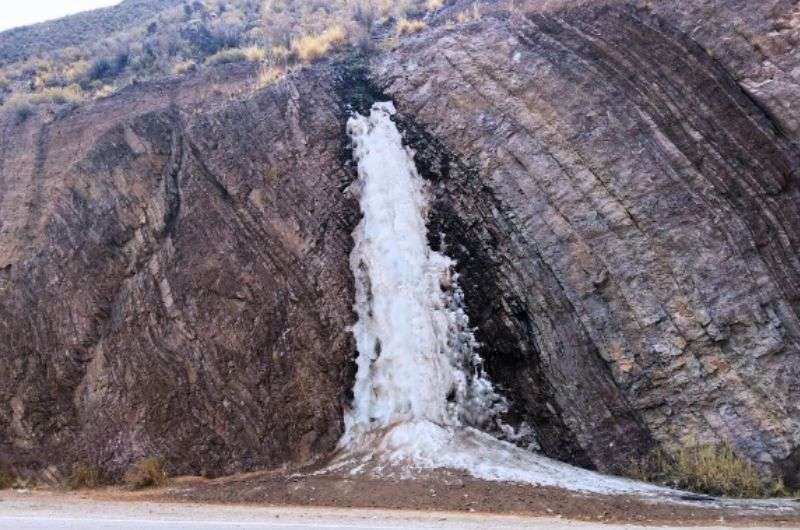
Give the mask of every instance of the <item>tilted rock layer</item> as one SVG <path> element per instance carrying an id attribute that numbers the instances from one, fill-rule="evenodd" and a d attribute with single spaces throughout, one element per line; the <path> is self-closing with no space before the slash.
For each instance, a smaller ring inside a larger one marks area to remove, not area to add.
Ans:
<path id="1" fill-rule="evenodd" d="M 657 443 L 670 450 L 688 444 L 730 441 L 741 454 L 777 471 L 792 470 L 800 435 L 800 357 L 798 349 L 800 206 L 797 147 L 748 96 L 721 65 L 667 21 L 629 6 L 577 7 L 557 13 L 495 13 L 458 32 L 443 28 L 413 39 L 376 67 L 376 77 L 400 107 L 469 167 L 464 171 L 441 171 L 440 216 L 444 233 L 451 227 L 473 324 L 478 326 L 492 378 L 508 386 L 512 396 L 541 426 L 554 425 L 552 432 L 540 432 L 545 450 L 565 457 L 587 459 L 602 469 L 623 469 L 635 453 Z M 564 443 L 564 430 L 573 434 L 573 448 Z"/>
<path id="2" fill-rule="evenodd" d="M 222 80 L 203 78 L 133 89 L 48 124 L 29 122 L 4 135 L 0 299 L 0 343 L 2 347 L 0 429 L 3 451 L 16 460 L 84 460 L 117 475 L 132 459 L 149 454 L 163 454 L 178 472 L 220 473 L 306 460 L 329 449 L 340 436 L 342 405 L 353 375 L 348 363 L 353 347 L 346 327 L 351 320 L 350 233 L 357 220 L 355 203 L 340 193 L 351 174 L 344 167 L 343 110 L 330 78 L 310 72 L 298 83 L 290 82 L 242 101 L 229 101 Z M 223 72 L 233 85 L 238 73 Z"/>
<path id="3" fill-rule="evenodd" d="M 253 72 L 237 66 L 134 87 L 60 117 L 1 122 L 0 177 L 0 458 L 26 470 L 85 461 L 117 476 L 136 457 L 160 453 L 179 472 L 218 474 L 311 460 L 332 450 L 342 431 L 342 415 L 353 380 L 353 285 L 348 260 L 358 207 L 345 189 L 354 177 L 344 129 L 349 103 L 362 104 L 377 96 L 392 98 L 422 174 L 434 183 L 430 241 L 457 260 L 472 324 L 476 327 L 488 373 L 514 404 L 509 420 L 532 423 L 547 455 L 616 473 L 654 449 L 726 441 L 766 472 L 796 481 L 800 457 L 800 193 L 798 189 L 797 52 L 783 47 L 773 31 L 795 36 L 797 15 L 793 3 L 694 0 L 679 12 L 669 3 L 586 5 L 530 2 L 513 10 L 489 5 L 480 19 L 453 27 L 443 22 L 458 6 L 447 8 L 427 31 L 404 39 L 399 49 L 374 56 L 365 78 L 342 65 L 321 63 L 261 91 L 246 90 Z"/>

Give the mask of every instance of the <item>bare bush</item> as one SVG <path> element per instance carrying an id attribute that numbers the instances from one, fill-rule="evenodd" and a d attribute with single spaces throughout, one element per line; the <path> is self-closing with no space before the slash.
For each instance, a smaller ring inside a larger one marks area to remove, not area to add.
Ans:
<path id="1" fill-rule="evenodd" d="M 131 489 L 141 489 L 155 487 L 161 487 L 167 484 L 169 480 L 169 476 L 166 470 L 165 462 L 157 457 L 146 457 L 138 460 L 134 462 L 125 474 L 124 481 Z"/>
<path id="2" fill-rule="evenodd" d="M 83 464 L 76 464 L 67 478 L 64 485 L 66 489 L 70 490 L 93 489 L 97 487 L 99 482 L 99 473 L 96 468 Z"/>

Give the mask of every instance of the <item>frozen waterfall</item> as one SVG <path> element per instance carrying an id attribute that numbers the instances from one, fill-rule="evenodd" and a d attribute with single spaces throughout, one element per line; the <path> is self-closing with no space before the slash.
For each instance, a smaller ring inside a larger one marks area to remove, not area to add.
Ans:
<path id="1" fill-rule="evenodd" d="M 368 116 L 356 115 L 347 122 L 358 167 L 358 179 L 352 188 L 359 198 L 363 217 L 355 230 L 350 265 L 356 281 L 356 311 L 359 318 L 352 330 L 357 342 L 358 354 L 354 401 L 345 418 L 346 432 L 340 443 L 342 454 L 333 467 L 348 467 L 354 472 L 416 472 L 420 470 L 445 469 L 465 471 L 480 479 L 515 481 L 597 492 L 630 492 L 655 491 L 659 488 L 619 478 L 608 477 L 564 464 L 498 439 L 485 432 L 498 429 L 500 413 L 508 406 L 481 371 L 481 362 L 463 305 L 453 260 L 429 247 L 427 238 L 428 194 L 425 181 L 418 175 L 413 158 L 391 116 L 396 112 L 392 103 L 376 103 Z"/>

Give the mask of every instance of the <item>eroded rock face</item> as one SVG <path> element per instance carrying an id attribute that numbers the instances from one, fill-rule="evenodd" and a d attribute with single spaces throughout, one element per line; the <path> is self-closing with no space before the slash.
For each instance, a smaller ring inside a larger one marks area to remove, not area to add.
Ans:
<path id="1" fill-rule="evenodd" d="M 329 452 L 337 441 L 353 377 L 352 282 L 348 261 L 358 207 L 344 190 L 353 177 L 344 129 L 348 102 L 363 110 L 374 98 L 392 97 L 423 176 L 435 183 L 430 242 L 455 257 L 490 376 L 515 404 L 509 420 L 533 423 L 546 454 L 600 470 L 620 471 L 653 449 L 730 441 L 738 452 L 793 483 L 800 468 L 800 255 L 800 202 L 794 72 L 797 56 L 773 31 L 794 32 L 796 8 L 790 1 L 748 2 L 704 0 L 676 3 L 666 0 L 634 6 L 612 2 L 518 2 L 514 12 L 492 3 L 479 20 L 452 28 L 444 22 L 469 1 L 446 9 L 430 29 L 373 58 L 369 82 L 332 63 L 319 63 L 265 90 L 252 91 L 252 71 L 238 65 L 132 88 L 64 115 L 1 123 L 0 160 L 0 457 L 26 470 L 83 461 L 117 477 L 133 458 L 156 453 L 168 458 L 174 472 L 217 474 L 312 460 Z"/>
<path id="2" fill-rule="evenodd" d="M 376 62 L 375 79 L 394 98 L 406 117 L 442 143 L 439 152 L 420 154 L 431 161 L 438 184 L 435 226 L 451 238 L 450 252 L 458 258 L 473 323 L 479 327 L 489 371 L 510 392 L 522 416 L 533 417 L 547 452 L 606 470 L 624 470 L 631 457 L 655 444 L 670 450 L 685 444 L 731 442 L 739 453 L 796 481 L 788 461 L 800 443 L 800 347 L 798 343 L 800 296 L 800 200 L 797 149 L 722 66 L 669 22 L 634 7 L 609 5 L 514 13 L 488 13 L 478 22 L 455 31 L 446 26 L 408 40 L 397 52 Z"/>
<path id="3" fill-rule="evenodd" d="M 347 259 L 357 208 L 340 192 L 352 175 L 344 165 L 343 113 L 332 70 L 307 72 L 300 82 L 291 81 L 239 101 L 225 98 L 226 87 L 239 88 L 250 77 L 234 69 L 215 79 L 200 78 L 132 89 L 48 124 L 30 122 L 4 137 L 2 176 L 3 219 L 0 260 L 0 442 L 4 455 L 18 462 L 67 464 L 84 460 L 115 476 L 133 459 L 150 453 L 165 456 L 176 472 L 215 474 L 308 460 L 331 449 L 340 437 L 342 406 L 351 381 L 351 281 Z"/>
<path id="4" fill-rule="evenodd" d="M 766 0 L 755 2 L 744 0 L 694 0 L 690 2 L 675 0 L 661 0 L 653 2 L 640 2 L 644 9 L 676 26 L 687 34 L 725 67 L 739 84 L 785 133 L 796 141 L 800 141 L 800 4 L 793 0 Z"/>

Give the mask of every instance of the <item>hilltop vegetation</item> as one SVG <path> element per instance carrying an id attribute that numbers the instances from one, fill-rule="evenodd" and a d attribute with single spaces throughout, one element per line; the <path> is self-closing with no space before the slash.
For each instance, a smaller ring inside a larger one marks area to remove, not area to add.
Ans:
<path id="1" fill-rule="evenodd" d="M 127 29 L 155 16 L 165 9 L 179 4 L 185 0 L 125 0 L 117 6 L 89 11 L 40 24 L 15 28 L 0 33 L 0 67 L 68 47 L 81 45 L 87 42 L 96 42 L 113 34 Z"/>
<path id="2" fill-rule="evenodd" d="M 369 47 L 374 29 L 382 28 L 391 39 L 418 31 L 426 26 L 425 17 L 446 5 L 442 0 L 248 0 L 187 0 L 177 1 L 129 0 L 116 7 L 87 13 L 26 28 L 20 28 L 0 34 L 0 103 L 4 110 L 14 112 L 19 120 L 24 120 L 41 104 L 74 105 L 84 100 L 105 96 L 127 85 L 167 75 L 182 75 L 204 67 L 233 62 L 257 63 L 256 87 L 277 81 L 286 71 L 324 56 L 346 45 Z"/>

